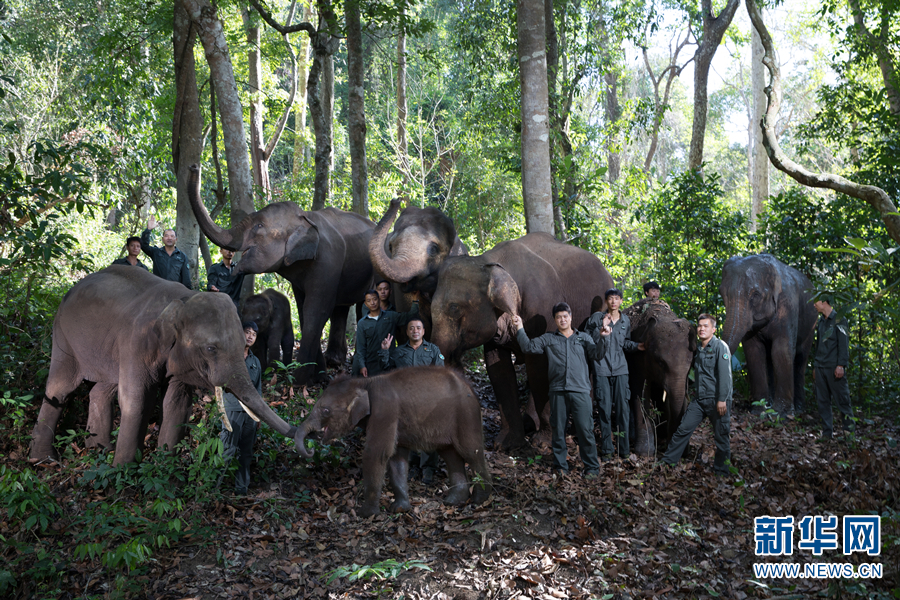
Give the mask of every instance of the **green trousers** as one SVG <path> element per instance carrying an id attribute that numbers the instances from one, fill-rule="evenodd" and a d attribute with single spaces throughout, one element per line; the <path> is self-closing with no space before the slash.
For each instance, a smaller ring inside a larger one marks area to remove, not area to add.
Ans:
<path id="1" fill-rule="evenodd" d="M 550 395 L 552 443 L 554 468 L 568 473 L 567 452 L 565 435 L 568 418 L 571 414 L 581 457 L 586 472 L 594 472 L 599 471 L 599 464 L 593 430 L 592 402 L 589 392 L 557 392 L 551 391 Z"/>
<path id="2" fill-rule="evenodd" d="M 630 413 L 629 400 L 629 376 L 627 374 L 616 376 L 598 376 L 598 384 L 595 393 L 597 400 L 601 433 L 600 452 L 601 456 L 607 456 L 615 452 L 614 446 L 618 446 L 618 455 L 623 458 L 627 458 L 630 454 L 629 427 Z M 613 445 L 612 434 L 611 414 L 614 406 L 616 414 L 616 426 L 618 443 Z"/>
<path id="3" fill-rule="evenodd" d="M 730 422 L 731 400 L 726 403 L 726 412 L 724 416 L 719 416 L 714 398 L 693 400 L 688 406 L 680 425 L 670 441 L 668 448 L 661 461 L 672 465 L 679 461 L 687 447 L 693 433 L 706 416 L 711 421 L 716 449 L 714 464 L 714 471 L 718 474 L 728 474 L 728 469 L 725 463 L 730 459 Z"/>
<path id="4" fill-rule="evenodd" d="M 257 424 L 244 410 L 238 411 L 225 411 L 232 426 L 232 431 L 228 432 L 223 425 L 220 437 L 223 443 L 224 449 L 223 455 L 227 466 L 235 457 L 238 462 L 238 469 L 235 475 L 235 492 L 242 495 L 247 494 L 250 481 L 250 469 L 254 454 L 253 450 L 257 434 Z"/>
<path id="5" fill-rule="evenodd" d="M 815 371 L 815 388 L 819 413 L 823 423 L 823 437 L 832 437 L 833 431 L 832 397 L 834 398 L 841 413 L 842 423 L 843 428 L 849 431 L 854 431 L 853 413 L 850 401 L 849 385 L 846 374 L 838 380 L 834 375 L 834 367 L 817 367 Z"/>

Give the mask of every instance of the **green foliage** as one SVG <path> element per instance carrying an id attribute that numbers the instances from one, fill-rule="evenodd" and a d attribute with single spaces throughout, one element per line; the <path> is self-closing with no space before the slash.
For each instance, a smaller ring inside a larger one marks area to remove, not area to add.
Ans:
<path id="1" fill-rule="evenodd" d="M 744 215 L 726 206 L 717 174 L 699 170 L 686 172 L 668 181 L 645 206 L 635 210 L 634 218 L 646 220 L 650 230 L 640 244 L 643 251 L 652 258 L 653 268 L 651 272 L 662 286 L 664 298 L 676 313 L 694 319 L 703 312 L 714 314 L 722 313 L 722 305 L 718 290 L 722 266 L 729 257 L 748 251 L 752 242 Z"/>
<path id="2" fill-rule="evenodd" d="M 360 565 L 354 564 L 338 567 L 326 575 L 326 584 L 331 584 L 334 580 L 346 577 L 349 582 L 371 578 L 378 580 L 393 579 L 406 570 L 415 569 L 433 571 L 426 563 L 416 560 L 405 561 L 401 563 L 392 558 L 372 565 Z"/>
<path id="3" fill-rule="evenodd" d="M 46 533 L 60 510 L 54 499 L 48 486 L 29 468 L 18 473 L 4 465 L 0 465 L 0 502 L 5 510 L 8 518 L 21 520 L 25 528 L 40 533 Z"/>

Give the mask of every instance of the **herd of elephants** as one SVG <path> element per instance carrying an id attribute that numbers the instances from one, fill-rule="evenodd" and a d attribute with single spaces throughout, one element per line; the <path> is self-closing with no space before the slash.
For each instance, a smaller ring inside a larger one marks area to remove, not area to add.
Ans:
<path id="1" fill-rule="evenodd" d="M 375 512 L 386 468 L 396 491 L 404 462 L 392 456 L 412 448 L 442 451 L 451 481 L 450 503 L 466 502 L 465 462 L 487 482 L 480 409 L 472 389 L 455 369 L 415 367 L 364 380 L 356 379 L 332 383 L 314 414 L 319 425 L 294 426 L 275 414 L 251 384 L 244 363 L 244 336 L 236 308 L 227 294 L 193 291 L 143 270 L 118 265 L 87 276 L 66 293 L 54 320 L 51 366 L 30 452 L 32 459 L 52 458 L 56 425 L 66 402 L 84 380 L 89 383 L 88 445 L 110 447 L 116 396 L 121 414 L 114 463 L 133 462 L 159 395 L 163 396 L 158 446 L 173 448 L 185 433 L 194 389 L 225 388 L 237 396 L 253 416 L 294 441 L 302 456 L 310 455 L 304 440 L 317 429 L 323 440 L 336 438 L 368 418 L 363 464 L 366 493 L 363 514 Z M 417 291 L 428 334 L 450 366 L 458 366 L 465 351 L 483 345 L 484 362 L 500 408 L 501 428 L 496 447 L 508 451 L 526 445 L 526 430 L 549 431 L 547 358 L 521 352 L 510 326 L 514 316 L 519 315 L 530 338 L 555 329 L 551 308 L 560 301 L 571 306 L 573 326 L 582 326 L 592 313 L 605 308 L 604 292 L 615 285 L 598 257 L 541 232 L 502 242 L 477 257 L 469 255 L 450 218 L 436 208 L 401 207 L 395 199 L 378 224 L 362 216 L 332 208 L 306 212 L 290 201 L 270 204 L 227 229 L 215 225 L 200 198 L 200 169 L 193 165 L 188 195 L 202 232 L 218 246 L 243 253 L 236 269 L 244 273 L 277 273 L 290 282 L 295 297 L 302 336 L 294 359 L 301 364 L 294 377 L 299 386 L 327 380 L 326 365 L 346 363 L 348 313 L 381 278 L 393 282 L 396 310 L 407 310 L 407 295 Z M 783 415 L 804 404 L 803 378 L 816 322 L 811 282 L 801 273 L 767 254 L 730 258 L 723 267 L 720 291 L 727 310 L 722 339 L 733 351 L 743 343 L 753 400 L 766 399 Z M 633 322 L 632 340 L 644 343 L 645 351 L 628 354 L 632 412 L 637 418 L 633 452 L 650 457 L 674 433 L 686 408 L 688 373 L 697 344 L 696 327 L 673 313 L 665 303 L 646 299 L 625 310 Z M 274 295 L 252 309 L 255 319 L 290 323 L 289 306 Z M 525 366 L 532 400 L 523 413 L 512 355 Z M 441 430 L 450 438 L 443 450 L 427 439 L 424 431 Z M 272 335 L 267 343 L 271 359 L 278 357 L 281 335 Z M 321 337 L 327 321 L 332 322 L 327 347 L 322 352 Z M 344 398 L 326 408 L 326 398 Z"/>

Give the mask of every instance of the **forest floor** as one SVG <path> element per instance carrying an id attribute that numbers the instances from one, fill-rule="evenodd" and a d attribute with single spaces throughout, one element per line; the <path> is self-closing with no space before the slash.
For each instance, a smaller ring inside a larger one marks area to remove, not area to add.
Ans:
<path id="1" fill-rule="evenodd" d="M 495 485 L 492 501 L 480 507 L 449 508 L 440 503 L 447 484 L 443 473 L 430 488 L 414 477 L 410 483 L 413 512 L 360 519 L 353 512 L 361 498 L 359 455 L 362 433 L 350 437 L 324 461 L 303 462 L 278 436 L 263 436 L 249 496 L 219 495 L 196 507 L 180 506 L 181 521 L 195 525 L 168 547 L 157 548 L 134 570 L 107 568 L 99 557 L 75 556 L 75 542 L 91 532 L 73 531 L 74 516 L 101 501 L 114 502 L 110 492 L 90 488 L 88 451 L 79 450 L 61 463 L 28 464 L 21 445 L 0 453 L 0 469 L 38 469 L 64 512 L 41 539 L 53 547 L 53 586 L 16 579 L 12 597 L 43 597 L 41 590 L 54 589 L 56 598 L 130 597 L 174 600 L 190 598 L 315 598 L 506 599 L 745 598 L 896 597 L 900 588 L 898 432 L 891 419 L 861 418 L 856 436 L 819 443 L 818 418 L 809 415 L 778 423 L 736 408 L 732 423 L 733 475 L 717 479 L 711 470 L 714 448 L 708 422 L 700 426 L 681 465 L 668 469 L 636 457 L 604 463 L 599 480 L 585 482 L 575 461 L 570 475 L 554 480 L 547 463 L 548 448 L 536 448 L 533 456 L 512 457 L 498 451 L 486 453 Z M 754 517 L 765 516 L 866 515 L 881 514 L 881 556 L 825 550 L 820 557 L 798 549 L 799 527 L 794 534 L 794 555 L 766 558 L 755 556 Z M 754 576 L 753 562 L 881 563 L 884 570 L 881 579 L 762 579 Z M 26 566 L 13 560 L 32 536 L 16 519 L 0 513 L 1 539 L 19 541 L 3 551 L 12 578 Z M 484 375 L 469 373 L 482 399 L 489 449 L 499 423 L 491 389 Z M 139 502 L 143 492 L 132 490 L 125 495 Z M 570 462 L 578 452 L 569 437 Z M 390 489 L 385 486 L 383 508 L 389 503 Z M 199 403 L 194 416 L 208 409 Z"/>

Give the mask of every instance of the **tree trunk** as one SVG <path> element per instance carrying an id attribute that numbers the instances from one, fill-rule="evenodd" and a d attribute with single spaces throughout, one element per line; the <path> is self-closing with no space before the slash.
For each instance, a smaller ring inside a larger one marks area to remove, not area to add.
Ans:
<path id="1" fill-rule="evenodd" d="M 406 37 L 405 32 L 401 26 L 398 34 L 397 49 L 397 95 L 396 99 L 397 111 L 397 142 L 399 163 L 404 183 L 404 187 L 408 188 L 411 180 L 408 153 L 407 122 L 408 111 L 407 98 L 407 71 L 406 48 Z M 401 20 L 405 15 L 405 7 L 401 12 Z M 400 196 L 405 197 L 405 193 Z"/>
<path id="2" fill-rule="evenodd" d="M 268 161 L 265 155 L 265 143 L 263 125 L 263 103 L 260 47 L 261 41 L 260 28 L 255 21 L 256 15 L 250 13 L 249 7 L 243 6 L 241 11 L 248 47 L 248 84 L 250 92 L 250 102 L 249 106 L 250 120 L 250 158 L 254 185 L 265 194 L 268 201 L 270 190 L 268 170 Z"/>
<path id="3" fill-rule="evenodd" d="M 297 59 L 298 63 L 297 84 L 297 97 L 294 109 L 294 154 L 292 174 L 295 179 L 299 176 L 300 167 L 306 161 L 307 155 L 306 139 L 307 121 L 307 79 L 309 75 L 309 52 L 310 42 L 308 36 L 301 36 L 300 49 Z M 311 8 L 303 4 L 301 21 L 308 21 L 311 17 Z"/>
<path id="4" fill-rule="evenodd" d="M 900 115 L 900 90 L 898 90 L 898 80 L 892 54 L 889 50 L 894 34 L 889 18 L 890 10 L 883 10 L 881 14 L 882 21 L 878 37 L 865 25 L 865 17 L 859 5 L 859 0 L 848 0 L 854 20 L 854 25 L 862 39 L 866 39 L 871 50 L 875 54 L 880 69 L 890 110 L 893 115 Z"/>
<path id="5" fill-rule="evenodd" d="M 544 0 L 546 35 L 548 84 L 548 109 L 550 120 L 550 126 L 557 134 L 554 139 L 565 132 L 565 119 L 560 113 L 558 88 L 559 54 L 559 41 L 555 21 L 553 0 Z M 555 144 L 550 144 L 551 164 L 551 197 L 555 230 L 558 238 L 562 241 L 568 241 L 567 230 L 559 190 L 558 170 L 557 165 L 565 156 Z"/>
<path id="6" fill-rule="evenodd" d="M 190 165 L 200 162 L 203 147 L 202 130 L 203 120 L 201 116 L 193 50 L 197 32 L 184 6 L 177 0 L 174 4 L 174 62 L 176 82 L 176 99 L 173 117 L 173 136 L 172 143 L 173 167 L 176 178 L 176 232 L 179 248 L 188 258 L 192 282 L 198 281 L 198 247 L 200 235 L 199 227 L 187 197 L 187 189 Z"/>
<path id="7" fill-rule="evenodd" d="M 765 69 L 762 61 L 764 50 L 758 32 L 752 27 L 751 52 L 752 56 L 751 77 L 752 86 L 751 135 L 750 144 L 752 149 L 751 164 L 751 231 L 757 231 L 759 215 L 764 211 L 769 192 L 769 176 L 768 169 L 769 163 L 762 140 L 763 133 L 760 123 L 766 111 L 765 78 Z"/>
<path id="8" fill-rule="evenodd" d="M 368 180 L 366 158 L 366 125 L 364 95 L 364 70 L 361 23 L 359 0 L 348 0 L 345 4 L 345 13 L 347 34 L 348 78 L 349 95 L 348 102 L 348 135 L 350 148 L 352 195 L 352 211 L 365 217 L 369 218 L 368 193 Z"/>
<path id="9" fill-rule="evenodd" d="M 747 0 L 746 5 L 753 25 L 759 34 L 765 51 L 763 61 L 770 76 L 770 85 L 766 87 L 767 102 L 767 110 L 762 122 L 763 140 L 769 158 L 774 166 L 805 186 L 830 189 L 865 201 L 878 211 L 892 240 L 900 244 L 900 216 L 890 196 L 881 188 L 874 186 L 857 184 L 838 175 L 829 173 L 815 173 L 794 162 L 785 155 L 781 149 L 774 131 L 781 103 L 781 80 L 780 69 L 775 60 L 774 46 L 754 0 Z"/>
<path id="10" fill-rule="evenodd" d="M 695 54 L 694 79 L 694 106 L 691 143 L 690 147 L 689 164 L 689 169 L 697 169 L 702 165 L 708 107 L 708 80 L 711 63 L 724 34 L 731 22 L 741 0 L 730 0 L 717 17 L 713 16 L 712 0 L 701 0 L 703 25 L 702 38 Z"/>
<path id="11" fill-rule="evenodd" d="M 553 218 L 549 147 L 549 123 L 547 67 L 545 44 L 546 32 L 543 0 L 518 0 L 517 11 L 518 47 L 521 87 L 522 150 L 522 173 L 523 199 L 527 231 L 553 233 Z"/>
<path id="12" fill-rule="evenodd" d="M 607 124 L 611 132 L 616 130 L 615 124 L 619 119 L 621 115 L 621 111 L 618 100 L 617 86 L 618 82 L 618 75 L 611 65 L 610 69 L 604 77 L 606 85 L 606 94 L 605 113 Z M 610 183 L 614 183 L 619 179 L 621 168 L 621 160 L 618 145 L 619 147 L 619 143 L 610 132 L 606 141 L 606 146 L 608 157 L 608 179 Z"/>
<path id="13" fill-rule="evenodd" d="M 215 10 L 208 0 L 182 0 L 185 8 L 198 28 L 198 33 L 203 44 L 211 76 L 215 81 L 215 85 L 225 145 L 226 160 L 228 167 L 228 176 L 232 223 L 238 223 L 245 215 L 253 212 L 252 183 L 243 118 L 243 114 L 222 24 L 218 18 Z"/>
<path id="14" fill-rule="evenodd" d="M 315 179 L 312 210 L 322 210 L 331 196 L 330 187 L 330 175 L 332 164 L 333 87 L 334 83 L 333 55 L 340 41 L 330 33 L 335 18 L 330 2 L 326 0 L 318 0 L 319 25 L 316 34 L 311 39 L 314 57 L 308 80 L 308 98 L 315 135 Z"/>

